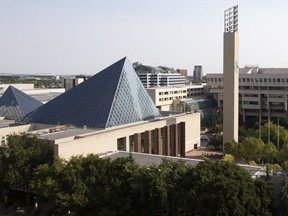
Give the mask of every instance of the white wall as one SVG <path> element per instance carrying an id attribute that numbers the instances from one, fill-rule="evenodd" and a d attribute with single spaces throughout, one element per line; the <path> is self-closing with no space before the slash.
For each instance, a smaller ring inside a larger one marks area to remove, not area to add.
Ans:
<path id="1" fill-rule="evenodd" d="M 147 122 L 131 124 L 124 126 L 116 127 L 95 132 L 94 134 L 78 136 L 80 138 L 63 142 L 63 140 L 55 141 L 55 153 L 61 157 L 65 159 L 69 159 L 72 155 L 85 155 L 91 153 L 96 154 L 105 152 L 110 151 L 117 151 L 117 139 L 119 138 L 126 137 L 126 151 L 129 151 L 129 136 L 135 133 L 141 133 L 147 130 L 153 130 L 156 128 L 161 128 L 167 125 L 177 124 L 181 122 L 186 122 L 186 152 L 194 148 L 194 144 L 200 145 L 200 116 L 199 112 L 194 114 L 187 114 L 180 116 L 167 118 L 160 120 L 151 122 Z"/>

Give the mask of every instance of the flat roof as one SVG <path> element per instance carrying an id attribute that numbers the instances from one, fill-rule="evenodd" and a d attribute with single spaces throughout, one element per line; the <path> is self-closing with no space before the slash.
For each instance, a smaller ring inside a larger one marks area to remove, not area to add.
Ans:
<path id="1" fill-rule="evenodd" d="M 5 127 L 9 127 L 10 125 L 15 123 L 15 120 L 0 119 L 0 128 Z"/>
<path id="2" fill-rule="evenodd" d="M 57 129 L 47 129 L 39 131 L 37 131 L 40 136 L 40 138 L 51 140 L 64 139 L 62 138 L 73 137 L 78 136 L 95 132 L 104 129 L 93 129 L 75 128 L 67 128 L 69 129 L 65 129 L 57 131 Z M 49 131 L 51 132 L 48 132 Z"/>
<path id="3" fill-rule="evenodd" d="M 130 157 L 130 153 L 135 162 L 136 163 L 142 166 L 150 165 L 154 164 L 155 165 L 159 165 L 162 163 L 163 159 L 167 159 L 173 161 L 181 161 L 181 160 L 185 162 L 185 164 L 189 164 L 193 166 L 195 166 L 200 162 L 204 160 L 186 158 L 161 155 L 152 154 L 140 153 L 133 152 L 117 151 L 114 152 L 112 151 L 108 152 L 99 154 L 100 159 L 101 158 L 106 157 L 113 159 L 112 160 L 123 157 Z M 253 176 L 259 172 L 265 171 L 265 168 L 264 168 L 260 166 L 252 166 L 244 164 L 235 164 L 243 168 L 249 172 L 251 176 Z"/>
<path id="4" fill-rule="evenodd" d="M 159 90 L 168 89 L 177 89 L 186 88 L 184 89 L 191 88 L 198 88 L 196 87 L 200 88 L 206 85 L 206 83 L 204 84 L 203 84 L 195 85 L 197 84 L 193 85 L 178 85 L 172 86 L 174 85 L 169 86 L 165 86 L 153 87 L 147 88 L 147 90 L 152 89 L 161 89 Z"/>
<path id="5" fill-rule="evenodd" d="M 136 163 L 142 166 L 147 165 L 156 164 L 154 165 L 159 165 L 162 163 L 163 159 L 168 159 L 172 161 L 177 161 L 181 160 L 186 161 L 184 162 L 188 164 L 195 165 L 195 167 L 198 163 L 202 161 L 202 160 L 193 159 L 187 158 L 175 157 L 162 155 L 150 154 L 141 153 L 131 152 L 117 151 L 115 152 L 109 152 L 101 154 L 100 157 L 108 157 L 112 159 L 112 160 L 123 157 L 129 157 L 130 155 L 131 154 L 133 158 Z"/>

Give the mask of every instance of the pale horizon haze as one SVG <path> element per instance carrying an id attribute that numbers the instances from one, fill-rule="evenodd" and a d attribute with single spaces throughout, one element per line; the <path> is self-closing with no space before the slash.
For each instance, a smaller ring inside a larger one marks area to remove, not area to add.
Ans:
<path id="1" fill-rule="evenodd" d="M 164 66 L 182 69 L 187 69 L 189 74 L 193 73 L 194 65 L 202 65 L 204 69 L 204 74 L 209 73 L 222 72 L 223 62 L 223 45 L 224 11 L 232 6 L 239 5 L 239 66 L 252 65 L 257 65 L 261 67 L 288 68 L 287 49 L 288 29 L 286 24 L 288 20 L 288 0 L 237 0 L 132 0 L 4 0 L 0 0 L 0 73 L 17 74 L 80 74 L 93 75 L 122 58 L 127 56 L 131 63 L 138 61 L 144 65 L 159 66 Z"/>

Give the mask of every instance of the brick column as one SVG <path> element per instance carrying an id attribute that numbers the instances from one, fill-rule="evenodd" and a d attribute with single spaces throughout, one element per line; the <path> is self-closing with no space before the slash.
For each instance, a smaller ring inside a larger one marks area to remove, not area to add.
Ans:
<path id="1" fill-rule="evenodd" d="M 161 129 L 159 128 L 155 128 L 154 133 L 156 134 L 154 134 L 156 146 L 156 149 L 155 154 L 156 154 L 160 155 L 161 153 L 161 145 L 160 147 L 161 141 Z"/>
<path id="2" fill-rule="evenodd" d="M 172 135 L 171 138 L 171 145 L 172 143 L 171 148 L 172 146 L 171 152 L 171 156 L 178 156 L 179 152 L 178 145 L 179 147 L 178 138 L 178 125 L 176 124 L 172 124 L 174 125 L 170 125 L 171 135 Z"/>
<path id="3" fill-rule="evenodd" d="M 185 157 L 186 147 L 186 140 L 185 135 L 186 137 L 186 131 L 185 122 L 180 122 L 179 126 L 180 128 L 180 155 L 181 157 Z"/>
<path id="4" fill-rule="evenodd" d="M 152 142 L 151 131 L 145 131 L 145 153 L 151 154 L 152 152 Z"/>
<path id="5" fill-rule="evenodd" d="M 169 126 L 165 126 L 164 129 L 164 137 L 163 135 L 165 142 L 165 152 L 164 154 L 168 156 L 170 156 L 170 128 Z"/>
<path id="6" fill-rule="evenodd" d="M 141 134 L 139 133 L 135 133 L 134 136 L 134 152 L 140 152 L 141 154 Z"/>

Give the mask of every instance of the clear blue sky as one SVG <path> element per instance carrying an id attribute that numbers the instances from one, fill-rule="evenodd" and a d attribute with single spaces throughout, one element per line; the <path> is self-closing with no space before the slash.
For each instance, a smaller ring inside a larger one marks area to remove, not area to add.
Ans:
<path id="1" fill-rule="evenodd" d="M 177 68 L 186 68 L 191 74 L 195 65 L 203 65 L 205 73 L 222 72 L 224 15 L 224 10 L 235 5 L 239 4 L 239 21 L 240 55 L 239 64 L 241 68 L 247 64 L 256 64 L 262 67 L 288 67 L 288 30 L 287 26 L 288 16 L 288 0 L 282 0 L 185 0 L 30 0 L 0 0 L 0 73 L 42 73 L 65 74 L 94 74 L 98 72 L 126 55 L 132 62 L 138 61 L 143 64 L 155 66 L 160 65 Z"/>

